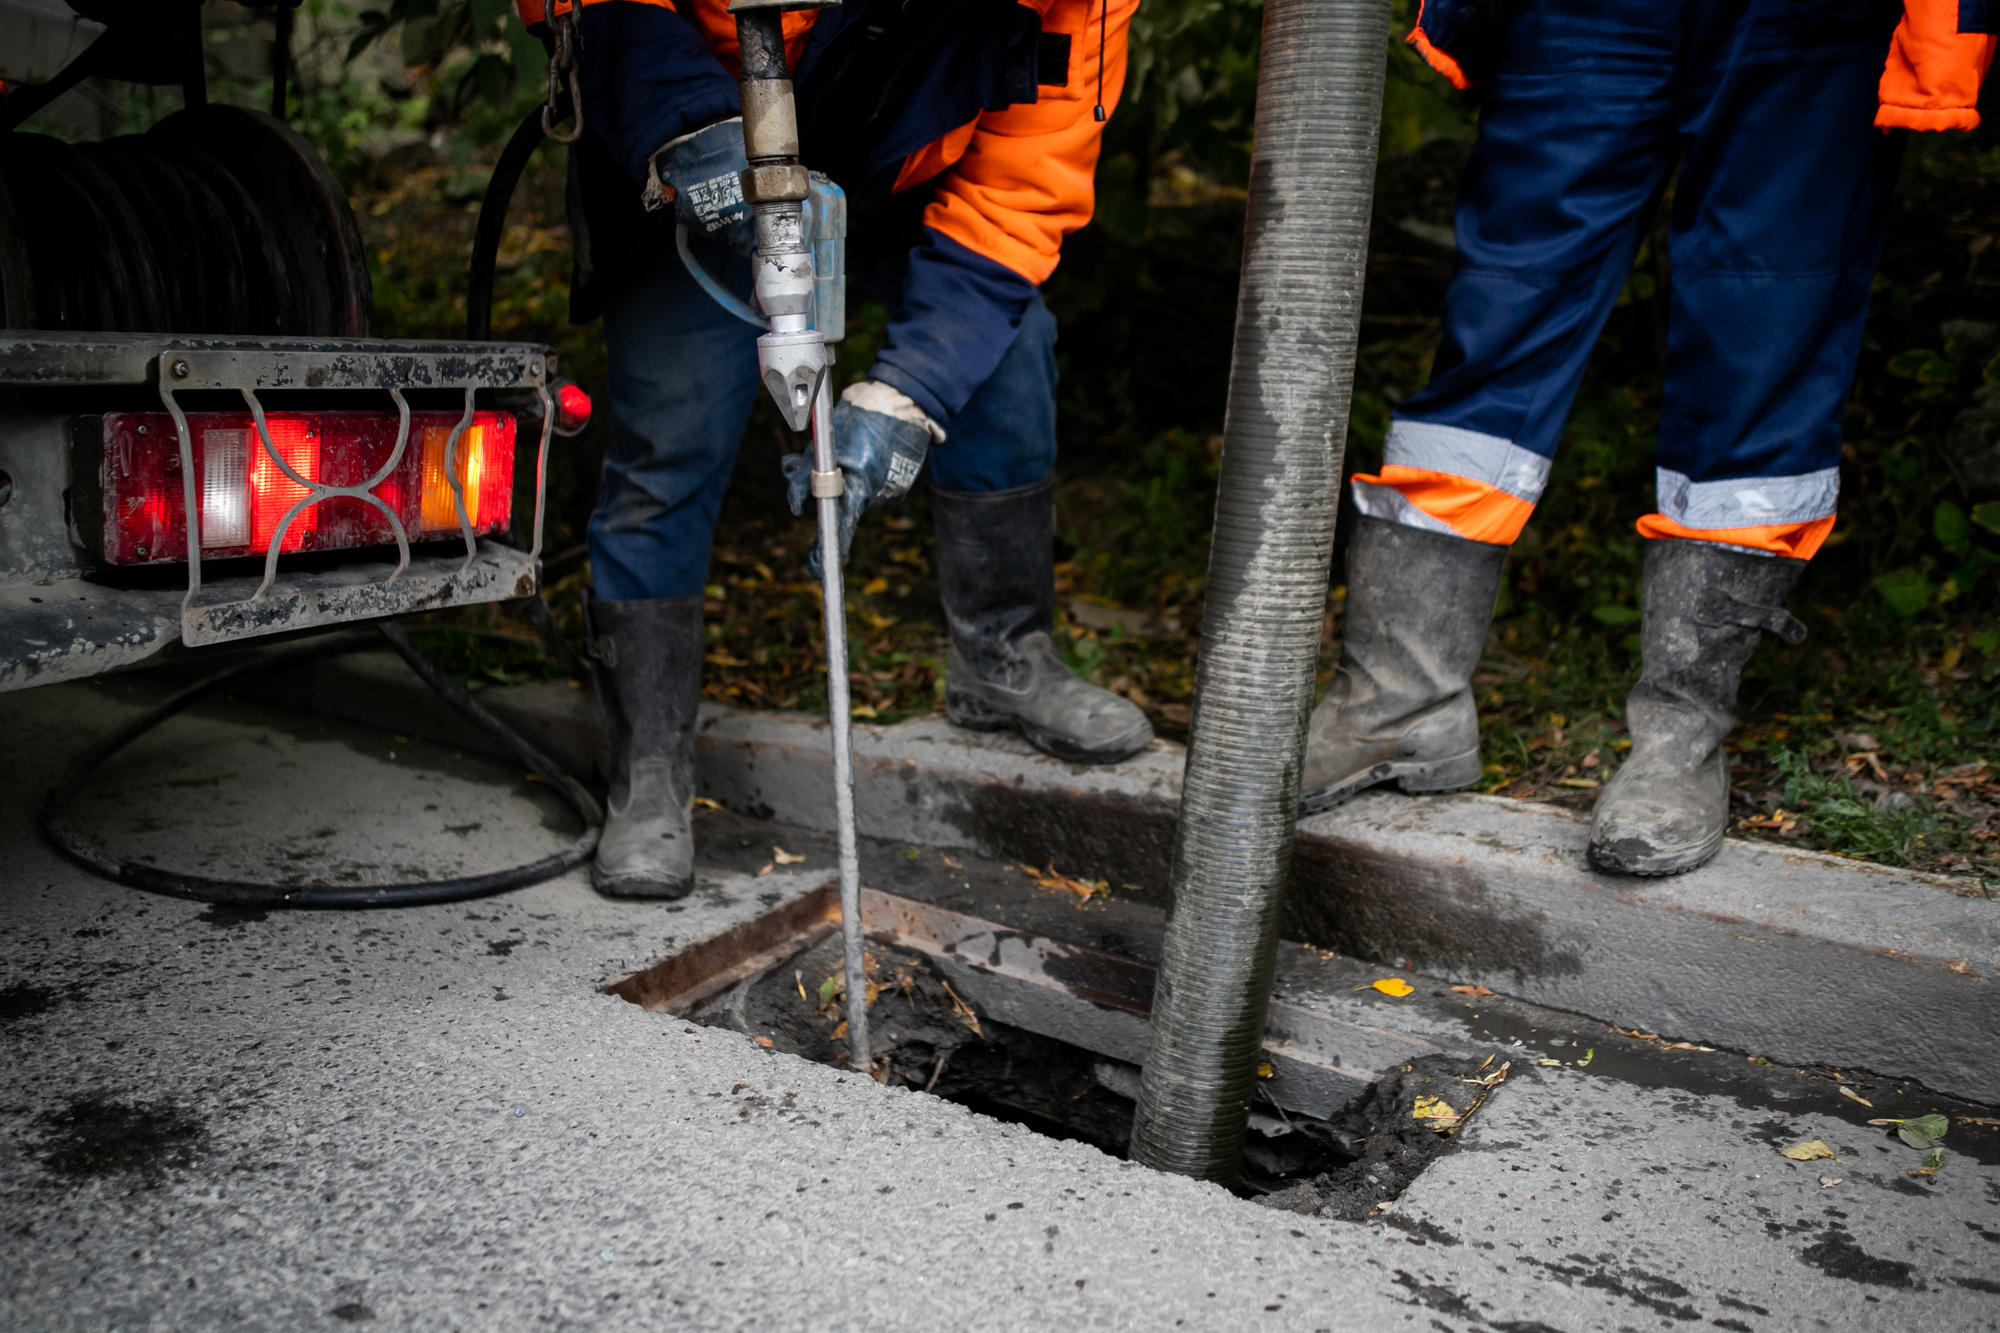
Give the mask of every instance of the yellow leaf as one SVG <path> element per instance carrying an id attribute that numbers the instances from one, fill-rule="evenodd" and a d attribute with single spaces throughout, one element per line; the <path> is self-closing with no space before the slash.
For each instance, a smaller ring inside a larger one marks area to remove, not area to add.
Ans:
<path id="1" fill-rule="evenodd" d="M 1560 1067 L 1562 1062 L 1556 1059 L 1541 1058 L 1536 1061 L 1537 1065 L 1541 1066 Z"/>
<path id="2" fill-rule="evenodd" d="M 853 705 L 850 710 L 851 716 L 869 719 L 875 719 L 878 715 L 877 710 L 867 705 Z"/>
<path id="3" fill-rule="evenodd" d="M 1275 1075 L 1271 1064 L 1267 1061 L 1259 1064 L 1256 1070 L 1256 1077 L 1263 1079 L 1270 1079 Z"/>
<path id="4" fill-rule="evenodd" d="M 1837 1160 L 1835 1152 L 1821 1140 L 1815 1139 L 1780 1149 L 1781 1155 L 1796 1161 L 1808 1161 L 1825 1158 Z"/>
<path id="5" fill-rule="evenodd" d="M 879 577 L 869 580 L 862 588 L 860 593 L 864 596 L 873 596 L 886 590 L 888 586 L 887 578 Z"/>
<path id="6" fill-rule="evenodd" d="M 1434 1128 L 1447 1128 L 1458 1123 L 1461 1118 L 1460 1114 L 1441 1098 L 1435 1096 L 1417 1097 L 1412 1112 L 1414 1118 L 1436 1122 Z"/>
<path id="7" fill-rule="evenodd" d="M 1401 997 L 1413 993 L 1414 988 L 1399 978 L 1390 977 L 1377 980 L 1371 983 L 1372 989 L 1384 994 L 1394 997 Z"/>
<path id="8" fill-rule="evenodd" d="M 692 803 L 695 807 L 719 811 L 724 808 L 721 804 L 712 799 L 703 797 L 695 797 Z"/>
<path id="9" fill-rule="evenodd" d="M 1837 1089 L 1843 1096 L 1873 1110 L 1873 1103 L 1849 1088 L 1842 1086 Z"/>
<path id="10" fill-rule="evenodd" d="M 780 865 L 801 864 L 807 859 L 804 855 L 792 854 L 787 852 L 781 847 L 773 845 L 773 854 L 775 862 Z"/>

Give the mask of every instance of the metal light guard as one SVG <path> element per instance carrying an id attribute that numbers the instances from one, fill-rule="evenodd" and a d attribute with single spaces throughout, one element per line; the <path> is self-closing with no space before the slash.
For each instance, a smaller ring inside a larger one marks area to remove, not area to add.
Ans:
<path id="1" fill-rule="evenodd" d="M 156 361 L 160 397 L 175 423 L 182 469 L 189 583 L 182 604 L 182 641 L 192 647 L 258 635 L 394 615 L 441 605 L 529 596 L 538 587 L 548 460 L 555 410 L 547 390 L 548 359 L 532 349 L 501 347 L 475 353 L 381 353 L 358 341 L 352 349 L 321 343 L 308 350 L 274 346 L 268 351 L 171 346 Z M 203 584 L 199 509 L 192 437 L 178 393 L 217 390 L 236 392 L 253 413 L 259 447 L 284 476 L 307 491 L 279 520 L 266 553 L 262 582 L 248 598 L 197 605 Z M 532 387 L 540 399 L 542 426 L 536 468 L 533 543 L 526 555 L 476 538 L 456 467 L 458 445 L 473 416 L 476 390 Z M 397 440 L 388 460 L 370 479 L 346 486 L 329 485 L 301 475 L 273 445 L 259 392 L 273 389 L 387 391 L 400 412 Z M 455 570 L 428 571 L 419 588 L 404 579 L 412 564 L 409 539 L 398 515 L 371 490 L 391 474 L 406 453 L 412 421 L 405 389 L 460 390 L 465 410 L 446 441 L 444 464 L 467 554 Z M 399 561 L 387 577 L 363 582 L 293 588 L 278 586 L 278 568 L 285 535 L 300 513 L 332 497 L 361 500 L 386 514 L 396 538 Z"/>

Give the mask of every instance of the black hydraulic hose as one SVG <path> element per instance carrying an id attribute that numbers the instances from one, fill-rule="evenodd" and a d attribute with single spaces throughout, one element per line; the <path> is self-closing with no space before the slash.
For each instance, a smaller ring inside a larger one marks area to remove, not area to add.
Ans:
<path id="1" fill-rule="evenodd" d="M 467 338 L 476 341 L 490 340 L 493 293 L 496 279 L 498 251 L 503 237 L 505 219 L 516 187 L 535 150 L 546 136 L 542 123 L 543 109 L 538 106 L 517 128 L 506 145 L 489 180 L 478 215 L 470 265 L 467 300 Z"/>
<path id="2" fill-rule="evenodd" d="M 467 301 L 467 336 L 474 341 L 490 340 L 493 296 L 497 273 L 497 257 L 512 196 L 536 148 L 547 136 L 540 106 L 524 119 L 510 138 L 491 175 L 478 216 L 469 271 Z M 587 668 L 565 642 L 544 594 L 539 589 L 528 601 L 528 610 L 546 650 L 571 678 L 586 679 Z M 566 105 L 568 92 L 558 94 L 558 107 Z"/>
<path id="3" fill-rule="evenodd" d="M 136 739 L 237 677 L 303 660 L 357 650 L 378 641 L 374 632 L 349 633 L 311 640 L 225 668 L 185 688 L 147 712 L 104 735 L 79 757 L 43 803 L 40 825 L 49 843 L 81 866 L 127 886 L 164 895 L 250 908 L 381 908 L 443 903 L 489 896 L 546 880 L 584 863 L 594 853 L 603 813 L 588 791 L 431 664 L 394 623 L 382 623 L 378 632 L 423 680 L 551 787 L 577 814 L 586 827 L 566 848 L 529 864 L 486 874 L 438 881 L 388 885 L 279 885 L 209 879 L 122 860 L 83 839 L 63 818 L 60 811 L 105 761 Z"/>
<path id="4" fill-rule="evenodd" d="M 1290 864 L 1305 724 L 1312 701 L 1360 319 L 1389 18 L 1388 0 L 1270 0 L 1265 9 L 1241 287 L 1195 703 L 1171 879 L 1174 904 L 1161 959 L 1131 1146 L 1132 1158 L 1156 1168 L 1227 1183 L 1238 1178 L 1246 1119 L 1259 1065 L 1284 887 Z"/>

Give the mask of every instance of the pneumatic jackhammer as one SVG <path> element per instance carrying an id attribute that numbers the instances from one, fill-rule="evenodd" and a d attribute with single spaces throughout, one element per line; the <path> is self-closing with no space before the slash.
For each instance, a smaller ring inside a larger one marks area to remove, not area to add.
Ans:
<path id="1" fill-rule="evenodd" d="M 728 8 L 735 18 L 741 55 L 740 88 L 747 167 L 741 177 L 743 198 L 753 207 L 755 235 L 754 293 L 769 327 L 756 344 L 762 381 L 791 429 L 812 431 L 810 492 L 816 501 L 823 598 L 829 716 L 831 730 L 850 1067 L 872 1074 L 859 892 L 843 574 L 839 532 L 844 480 L 836 460 L 832 426 L 832 356 L 824 328 L 814 327 L 815 249 L 804 225 L 811 180 L 801 161 L 794 99 L 780 18 L 786 9 L 833 7 L 841 0 L 735 0 Z"/>

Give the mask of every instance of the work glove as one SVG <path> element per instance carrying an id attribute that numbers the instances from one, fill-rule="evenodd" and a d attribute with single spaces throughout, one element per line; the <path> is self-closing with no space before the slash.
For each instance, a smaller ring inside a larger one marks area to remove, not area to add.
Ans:
<path id="1" fill-rule="evenodd" d="M 930 444 L 943 442 L 946 433 L 903 393 L 878 381 L 864 380 L 848 387 L 832 411 L 835 461 L 845 477 L 838 529 L 840 555 L 844 565 L 861 515 L 906 494 L 921 472 Z M 782 461 L 790 507 L 795 516 L 804 514 L 810 499 L 811 456 L 802 453 L 785 456 Z M 815 578 L 823 573 L 817 543 L 808 555 L 808 566 Z"/>
<path id="2" fill-rule="evenodd" d="M 741 255 L 752 255 L 755 245 L 753 211 L 741 192 L 741 174 L 747 167 L 740 116 L 715 123 L 665 143 L 648 161 L 648 181 L 641 201 L 649 212 L 672 203 L 677 221 L 689 227 L 693 233 L 719 240 Z"/>

